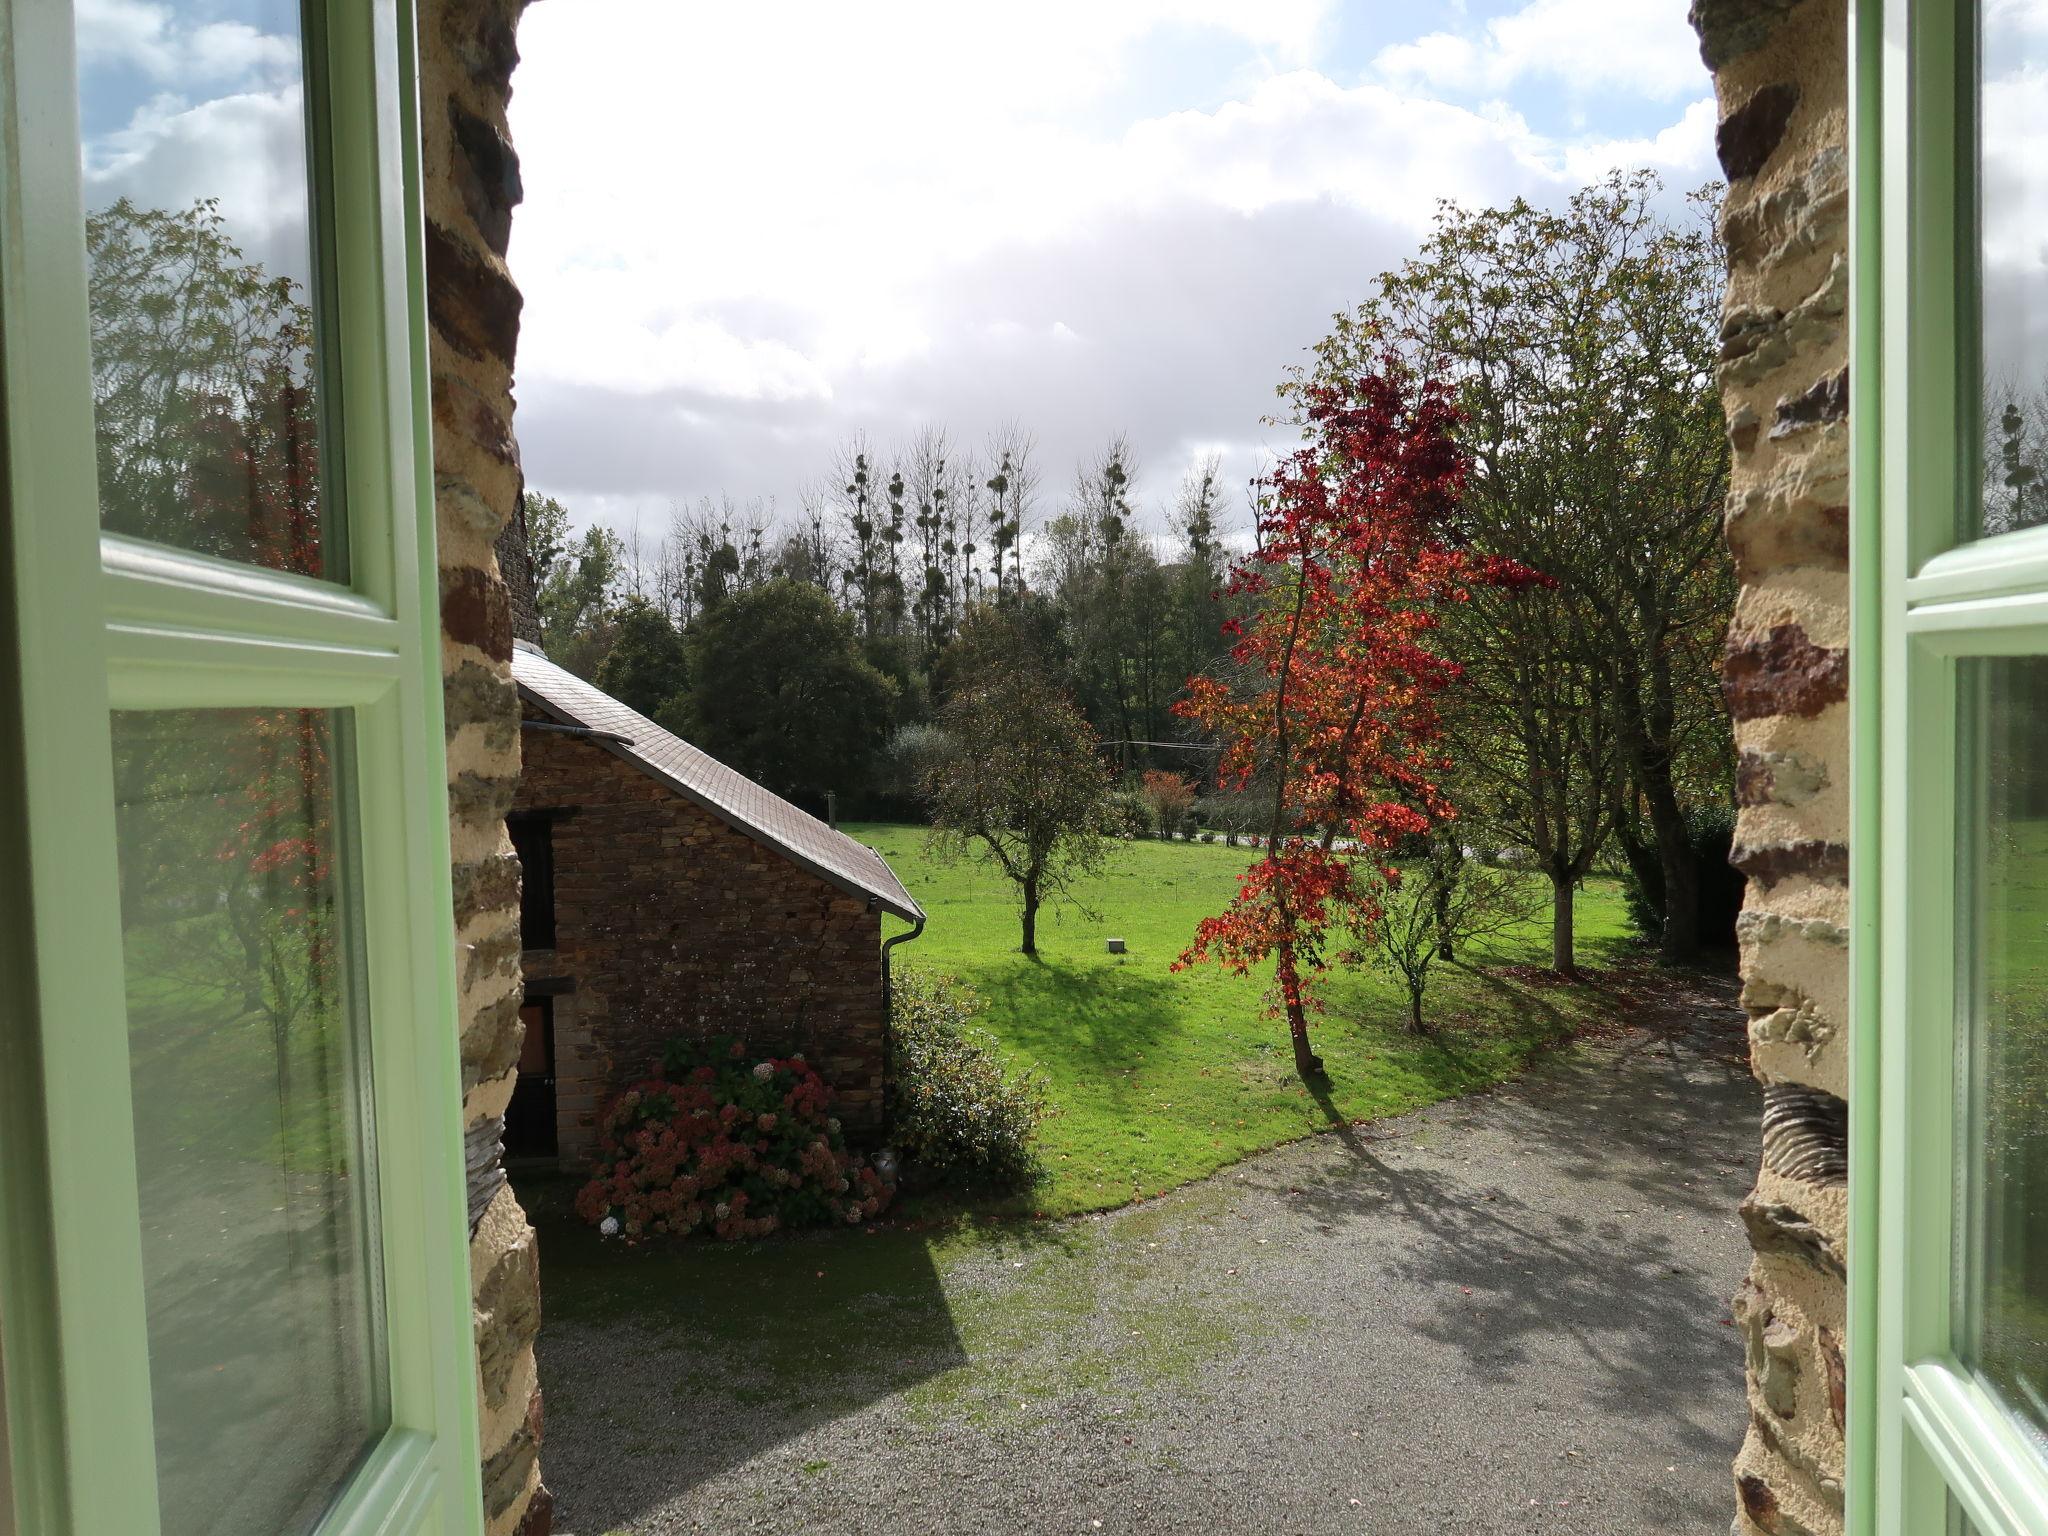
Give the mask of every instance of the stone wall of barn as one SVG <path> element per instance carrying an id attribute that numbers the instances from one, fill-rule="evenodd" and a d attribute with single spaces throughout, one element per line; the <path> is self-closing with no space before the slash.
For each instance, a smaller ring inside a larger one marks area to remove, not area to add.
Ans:
<path id="1" fill-rule="evenodd" d="M 498 1167 L 499 1140 L 521 1040 L 518 872 L 502 823 L 519 775 L 518 703 L 510 677 L 511 621 L 492 543 L 517 504 L 522 480 L 512 426 L 513 363 L 522 303 L 505 265 L 512 213 L 522 190 L 505 120 L 522 0 L 424 0 L 419 13 L 420 101 L 432 408 L 462 1063 L 471 1176 L 471 1253 L 487 1536 L 547 1536 L 552 1505 L 540 1480 L 541 1397 L 532 1347 L 540 1316 L 535 1236 Z"/>
<path id="2" fill-rule="evenodd" d="M 1693 19 L 1720 98 L 1718 148 L 1729 186 L 1721 220 L 1730 262 L 1720 378 L 1734 458 L 1726 527 L 1742 586 L 1725 660 L 1724 683 L 1739 748 L 1739 819 L 1734 860 L 1750 878 L 1739 928 L 1753 1067 L 1764 1088 L 1763 1152 L 1756 1186 L 1742 1207 L 1755 1258 L 1733 1306 L 1747 1349 L 1748 1432 L 1735 1466 L 1736 1536 L 1830 1536 L 1843 1528 L 1846 1191 L 1848 805 L 1847 26 L 1845 0 L 1694 0 Z"/>
<path id="3" fill-rule="evenodd" d="M 556 949 L 526 955 L 528 979 L 557 989 L 554 1018 L 559 1152 L 565 1167 L 578 1167 L 595 1150 L 597 1119 L 610 1095 L 648 1072 L 669 1037 L 737 1035 L 760 1055 L 802 1053 L 834 1088 L 849 1136 L 865 1140 L 880 1130 L 884 1058 L 879 915 L 863 897 L 851 895 L 720 820 L 594 742 L 553 732 L 527 731 L 515 809 L 552 812 Z"/>

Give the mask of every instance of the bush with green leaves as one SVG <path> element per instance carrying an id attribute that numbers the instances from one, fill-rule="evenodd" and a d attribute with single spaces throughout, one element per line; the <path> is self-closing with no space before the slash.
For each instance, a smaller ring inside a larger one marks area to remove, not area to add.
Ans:
<path id="1" fill-rule="evenodd" d="M 1688 840 L 1698 865 L 1697 940 L 1703 949 L 1728 948 L 1735 943 L 1735 923 L 1744 899 L 1745 877 L 1729 863 L 1735 831 L 1735 809 L 1725 804 L 1709 803 L 1686 808 L 1685 817 Z M 1630 925 L 1639 939 L 1652 945 L 1660 940 L 1664 923 L 1662 871 L 1645 828 L 1646 854 L 1639 860 L 1624 860 L 1621 874 Z"/>
<path id="2" fill-rule="evenodd" d="M 1154 820 L 1149 806 L 1141 794 L 1133 789 L 1113 790 L 1108 797 L 1115 835 L 1128 838 L 1144 837 L 1153 830 Z"/>
<path id="3" fill-rule="evenodd" d="M 925 820 L 930 811 L 925 785 L 957 748 L 944 730 L 931 724 L 913 723 L 899 727 L 889 735 L 875 763 L 869 808 L 888 819 Z"/>
<path id="4" fill-rule="evenodd" d="M 906 967 L 893 979 L 889 1063 L 891 1079 L 891 1133 L 909 1171 L 921 1181 L 989 1190 L 1018 1190 L 1035 1183 L 1041 1172 L 1035 1146 L 1037 1126 L 1048 1108 L 1043 1080 L 1034 1072 L 1012 1073 L 1005 1068 L 996 1038 L 973 1022 L 983 1006 L 976 994 L 953 978 Z"/>

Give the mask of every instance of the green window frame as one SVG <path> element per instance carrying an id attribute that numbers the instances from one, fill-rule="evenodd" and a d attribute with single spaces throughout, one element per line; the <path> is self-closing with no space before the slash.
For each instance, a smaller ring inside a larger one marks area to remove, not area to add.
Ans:
<path id="1" fill-rule="evenodd" d="M 1853 1536 L 1928 1536 L 1966 1527 L 1987 1536 L 2036 1536 L 2048 1528 L 2048 1464 L 1992 1389 L 1963 1360 L 1956 1309 L 1956 1186 L 1971 1153 L 1959 1136 L 1958 1002 L 1968 985 L 1971 954 L 1960 952 L 1959 812 L 1968 805 L 1965 664 L 1974 658 L 2048 656 L 2048 526 L 1975 538 L 1959 532 L 1958 490 L 1976 475 L 1962 448 L 1976 433 L 1973 161 L 1974 76 L 1958 37 L 1974 0 L 1853 0 L 1851 38 L 1852 417 L 1851 810 L 1855 873 L 1851 889 L 1852 1043 L 1850 1265 L 1851 1378 L 1847 1503 Z"/>
<path id="2" fill-rule="evenodd" d="M 330 120 L 313 179 L 314 214 L 331 250 L 333 371 L 347 429 L 337 445 L 347 486 L 345 584 L 274 572 L 103 533 L 99 529 L 72 7 L 59 0 L 0 0 L 0 978 L 0 1336 L 6 1343 L 0 1394 L 0 1526 L 47 1536 L 155 1536 L 159 1521 L 122 969 L 110 711 L 285 706 L 346 711 L 365 981 L 390 1423 L 320 1524 L 321 1536 L 481 1532 L 475 1356 L 471 1324 L 428 401 L 414 19 L 409 0 L 304 6 L 307 69 L 320 77 Z"/>

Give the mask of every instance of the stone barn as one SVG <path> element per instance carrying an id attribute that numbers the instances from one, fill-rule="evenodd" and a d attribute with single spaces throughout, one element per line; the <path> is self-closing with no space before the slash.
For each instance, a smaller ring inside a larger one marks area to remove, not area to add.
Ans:
<path id="1" fill-rule="evenodd" d="M 764 1054 L 802 1053 L 835 1088 L 850 1137 L 872 1136 L 881 1127 L 885 1012 L 883 912 L 922 927 L 925 915 L 879 854 L 783 800 L 566 670 L 522 639 L 511 660 L 522 712 L 522 768 L 508 827 L 521 863 L 525 1041 L 506 1128 L 507 1155 L 578 1165 L 593 1152 L 602 1105 L 622 1086 L 646 1074 L 671 1035 L 739 1035 Z"/>

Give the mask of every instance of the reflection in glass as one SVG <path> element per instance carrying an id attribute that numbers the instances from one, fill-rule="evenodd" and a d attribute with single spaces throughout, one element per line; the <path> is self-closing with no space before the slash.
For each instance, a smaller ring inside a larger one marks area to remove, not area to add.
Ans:
<path id="1" fill-rule="evenodd" d="M 1996 533 L 2048 523 L 2048 156 L 2041 151 L 2048 138 L 2048 0 L 1984 0 L 1957 8 L 1977 28 L 1975 53 L 1979 86 L 1976 167 L 1981 401 L 1978 496 L 1966 519 L 1966 533 Z"/>
<path id="2" fill-rule="evenodd" d="M 311 1529 L 387 1418 L 378 1333 L 379 1266 L 371 1219 L 375 1201 L 364 1114 L 367 1068 L 349 961 L 353 937 L 337 864 L 343 848 L 330 716 L 310 711 L 225 710 L 115 714 L 114 730 L 123 943 L 151 1375 L 164 1536 L 294 1536 Z"/>
<path id="3" fill-rule="evenodd" d="M 1972 659 L 1961 664 L 1965 717 L 1965 782 L 1959 842 L 1965 967 L 1959 1024 L 1960 1127 L 1958 1253 L 1958 1343 L 1964 1359 L 1979 1371 L 2048 1450 L 2048 657 Z"/>
<path id="4" fill-rule="evenodd" d="M 323 554 L 317 350 L 311 303 L 316 271 L 309 218 L 309 158 L 299 7 L 295 0 L 182 0 L 166 4 L 108 4 L 101 0 L 76 7 L 100 505 L 105 528 L 224 558 L 309 575 L 343 576 Z"/>

